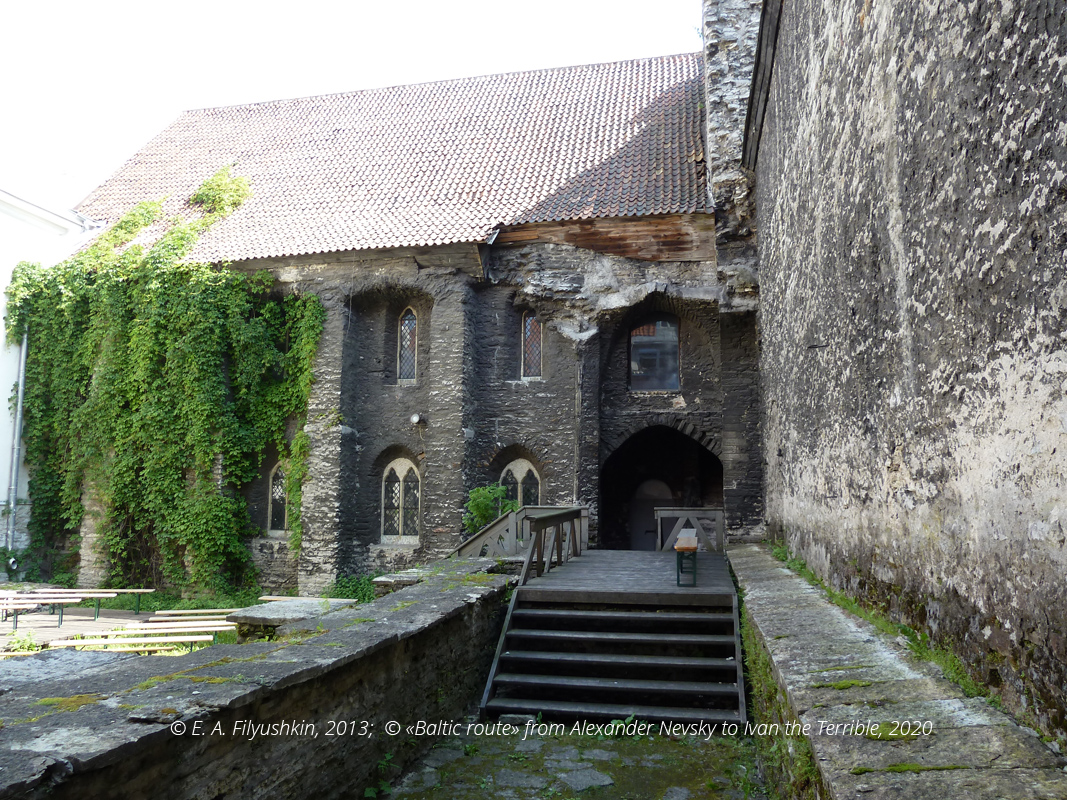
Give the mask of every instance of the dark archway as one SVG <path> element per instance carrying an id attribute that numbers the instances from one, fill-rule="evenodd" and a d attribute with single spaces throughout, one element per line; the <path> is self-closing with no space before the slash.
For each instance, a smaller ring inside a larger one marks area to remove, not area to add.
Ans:
<path id="1" fill-rule="evenodd" d="M 653 507 L 671 505 L 684 507 L 721 506 L 723 501 L 723 465 L 716 456 L 688 436 L 667 426 L 657 425 L 637 432 L 620 445 L 607 459 L 601 471 L 600 488 L 600 532 L 601 546 L 608 549 L 654 549 L 654 536 L 647 532 L 655 530 Z"/>

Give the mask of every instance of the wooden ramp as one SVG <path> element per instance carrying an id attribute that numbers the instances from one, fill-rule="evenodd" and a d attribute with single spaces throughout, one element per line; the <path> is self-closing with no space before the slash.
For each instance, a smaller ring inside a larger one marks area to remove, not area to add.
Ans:
<path id="1" fill-rule="evenodd" d="M 725 557 L 720 551 L 697 553 L 697 586 L 677 586 L 675 552 L 588 550 L 516 589 L 482 703 L 482 715 L 494 716 L 503 713 L 541 714 L 544 719 L 624 719 L 632 715 L 640 719 L 745 723 L 745 709 L 736 594 Z"/>

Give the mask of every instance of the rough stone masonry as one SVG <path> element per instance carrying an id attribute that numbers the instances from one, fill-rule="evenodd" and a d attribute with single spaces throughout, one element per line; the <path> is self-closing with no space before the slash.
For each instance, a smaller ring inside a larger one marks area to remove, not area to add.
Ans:
<path id="1" fill-rule="evenodd" d="M 1067 732 L 1067 490 L 1067 5 L 1063 0 L 946 2 L 802 0 L 783 4 L 757 167 L 761 276 L 763 415 L 768 520 L 821 576 L 949 642 L 1008 705 L 1048 732 Z"/>

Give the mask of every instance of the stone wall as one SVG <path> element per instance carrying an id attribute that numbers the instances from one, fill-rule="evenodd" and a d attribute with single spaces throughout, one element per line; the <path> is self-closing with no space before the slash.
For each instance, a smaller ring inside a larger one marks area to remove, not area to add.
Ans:
<path id="1" fill-rule="evenodd" d="M 1044 730 L 1067 730 L 1067 560 L 1064 482 L 1067 466 L 1067 128 L 1067 7 L 1065 1 L 960 3 L 800 0 L 784 4 L 758 163 L 762 356 L 768 521 L 824 578 L 870 599 L 954 646 L 977 675 L 1001 691 L 1007 707 L 1027 712 Z"/>
<path id="2" fill-rule="evenodd" d="M 398 778 L 402 769 L 432 745 L 436 737 L 386 733 L 386 722 L 398 721 L 404 728 L 419 721 L 462 720 L 483 690 L 503 619 L 506 586 L 513 578 L 483 573 L 492 561 L 464 560 L 443 565 L 422 583 L 367 604 L 335 611 L 278 630 L 280 641 L 214 646 L 180 657 L 129 656 L 116 653 L 82 652 L 43 653 L 3 664 L 0 715 L 5 721 L 0 751 L 0 797 L 7 798 L 252 798 L 363 798 L 365 788 Z M 250 737 L 247 726 L 284 723 L 301 727 Z M 377 765 L 386 758 L 391 766 L 382 772 Z"/>

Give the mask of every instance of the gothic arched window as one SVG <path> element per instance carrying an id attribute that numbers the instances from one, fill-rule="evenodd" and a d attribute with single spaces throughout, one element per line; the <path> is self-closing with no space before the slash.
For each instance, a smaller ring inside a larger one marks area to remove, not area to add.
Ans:
<path id="1" fill-rule="evenodd" d="M 415 542 L 418 538 L 420 523 L 420 479 L 417 468 L 410 460 L 401 458 L 390 462 L 384 470 L 382 484 L 381 519 L 381 543 Z"/>
<path id="2" fill-rule="evenodd" d="M 527 459 L 518 459 L 509 463 L 502 472 L 500 482 L 505 488 L 506 499 L 515 501 L 522 505 L 536 506 L 541 504 L 540 478 L 534 466 Z"/>
<path id="3" fill-rule="evenodd" d="M 637 391 L 679 390 L 679 327 L 677 318 L 667 315 L 663 315 L 646 320 L 631 329 L 629 342 L 630 390 Z"/>
<path id="4" fill-rule="evenodd" d="M 521 378 L 538 378 L 542 376 L 542 329 L 541 322 L 533 312 L 527 311 L 522 315 L 522 361 Z"/>
<path id="5" fill-rule="evenodd" d="M 398 326 L 398 340 L 397 377 L 399 382 L 412 382 L 416 380 L 417 374 L 417 318 L 413 309 L 409 307 L 400 316 Z"/>
<path id="6" fill-rule="evenodd" d="M 269 490 L 268 531 L 284 531 L 287 527 L 287 495 L 285 483 L 285 475 L 279 462 L 270 473 L 268 485 Z"/>

